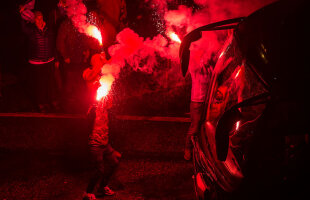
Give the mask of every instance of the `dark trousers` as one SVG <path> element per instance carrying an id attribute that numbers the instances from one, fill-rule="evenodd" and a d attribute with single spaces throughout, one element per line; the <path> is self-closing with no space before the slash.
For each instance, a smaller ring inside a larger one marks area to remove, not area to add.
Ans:
<path id="1" fill-rule="evenodd" d="M 200 130 L 201 121 L 203 116 L 203 109 L 204 103 L 202 102 L 191 102 L 190 105 L 190 111 L 191 123 L 188 131 L 186 137 L 185 148 L 192 148 L 192 144 L 191 139 L 192 136 L 197 135 Z"/>
<path id="2" fill-rule="evenodd" d="M 115 172 L 119 163 L 119 159 L 113 154 L 114 150 L 109 144 L 105 146 L 92 146 L 90 147 L 90 151 L 95 167 L 95 171 L 93 175 L 91 177 L 88 185 L 86 191 L 88 193 L 93 193 L 95 187 L 99 180 L 101 179 L 99 186 L 99 188 L 103 188 L 103 187 L 107 186 L 108 183 L 111 177 Z"/>
<path id="3" fill-rule="evenodd" d="M 83 71 L 86 67 L 82 64 L 76 64 L 72 63 L 68 64 L 64 63 L 63 68 L 63 87 L 62 98 L 65 109 L 69 112 L 73 112 L 82 113 L 86 112 L 88 107 L 89 107 L 89 101 L 88 103 L 89 96 L 86 83 L 83 79 Z"/>
<path id="4" fill-rule="evenodd" d="M 33 94 L 33 100 L 36 105 L 51 104 L 55 99 L 55 93 L 56 87 L 55 89 L 54 68 L 55 66 L 54 61 L 44 64 L 29 64 L 31 73 L 29 78 L 31 86 L 31 90 Z"/>

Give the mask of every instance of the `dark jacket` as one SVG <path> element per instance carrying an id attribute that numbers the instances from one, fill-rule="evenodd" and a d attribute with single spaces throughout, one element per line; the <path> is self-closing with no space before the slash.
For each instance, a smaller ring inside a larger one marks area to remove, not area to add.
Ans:
<path id="1" fill-rule="evenodd" d="M 87 49 L 87 46 L 85 45 L 86 35 L 82 33 L 81 33 L 75 28 L 70 19 L 67 18 L 62 22 L 58 31 L 57 40 L 57 49 L 64 60 L 65 59 L 70 58 L 70 62 L 73 64 L 81 64 L 85 62 L 85 56 L 83 52 Z"/>

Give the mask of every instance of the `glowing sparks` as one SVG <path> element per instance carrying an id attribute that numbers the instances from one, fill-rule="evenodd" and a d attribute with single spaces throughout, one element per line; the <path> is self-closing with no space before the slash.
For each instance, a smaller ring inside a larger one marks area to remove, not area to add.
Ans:
<path id="1" fill-rule="evenodd" d="M 102 44 L 102 36 L 100 31 L 97 27 L 93 25 L 89 25 L 87 28 L 86 32 L 87 34 L 88 35 L 96 39 L 97 39 L 101 46 Z"/>
<path id="2" fill-rule="evenodd" d="M 240 126 L 240 121 L 237 121 L 236 124 L 236 131 L 238 131 Z"/>
<path id="3" fill-rule="evenodd" d="M 170 39 L 176 42 L 181 43 L 181 41 L 179 37 L 176 33 L 172 32 L 171 32 L 167 35 L 171 38 Z"/>
<path id="4" fill-rule="evenodd" d="M 224 54 L 224 51 L 223 50 L 219 56 L 220 59 Z"/>
<path id="5" fill-rule="evenodd" d="M 239 75 L 241 71 L 241 67 L 237 72 L 234 78 L 236 79 Z"/>
<path id="6" fill-rule="evenodd" d="M 111 75 L 105 75 L 107 76 L 102 76 L 99 81 L 100 82 L 100 86 L 97 90 L 97 98 L 96 96 L 97 101 L 99 101 L 106 96 L 107 96 L 111 88 L 112 84 L 114 80 L 114 77 Z"/>

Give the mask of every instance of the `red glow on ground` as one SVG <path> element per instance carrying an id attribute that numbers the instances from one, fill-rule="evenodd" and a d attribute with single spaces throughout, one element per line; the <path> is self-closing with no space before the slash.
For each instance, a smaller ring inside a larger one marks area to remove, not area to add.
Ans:
<path id="1" fill-rule="evenodd" d="M 86 30 L 87 35 L 88 35 L 96 39 L 97 39 L 101 46 L 102 44 L 102 37 L 101 33 L 97 27 L 93 25 L 89 25 Z"/>

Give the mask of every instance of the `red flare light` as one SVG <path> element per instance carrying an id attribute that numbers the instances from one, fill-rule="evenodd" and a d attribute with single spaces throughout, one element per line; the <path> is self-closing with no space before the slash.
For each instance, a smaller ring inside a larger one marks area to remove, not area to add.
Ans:
<path id="1" fill-rule="evenodd" d="M 237 120 L 236 125 L 235 129 L 236 127 L 236 131 L 238 131 L 240 126 L 240 121 L 238 121 Z"/>
<path id="2" fill-rule="evenodd" d="M 89 25 L 86 30 L 86 34 L 92 37 L 97 39 L 100 44 L 101 46 L 102 44 L 102 36 L 100 31 L 97 27 L 93 25 Z"/>
<path id="3" fill-rule="evenodd" d="M 104 75 L 106 76 L 102 76 L 99 81 L 100 82 L 100 86 L 97 90 L 97 98 L 96 96 L 97 101 L 99 101 L 106 96 L 107 96 L 111 88 L 112 84 L 114 80 L 114 77 L 111 75 Z"/>
<path id="4" fill-rule="evenodd" d="M 181 41 L 179 37 L 176 33 L 172 32 L 171 32 L 167 35 L 171 38 L 170 39 L 178 43 L 181 43 Z"/>
<path id="5" fill-rule="evenodd" d="M 241 71 L 241 67 L 237 72 L 234 78 L 235 79 L 238 77 Z"/>

